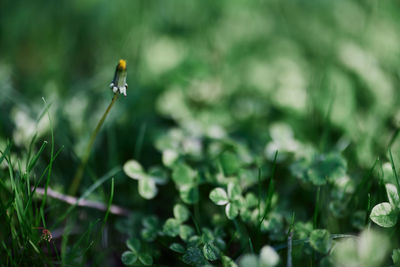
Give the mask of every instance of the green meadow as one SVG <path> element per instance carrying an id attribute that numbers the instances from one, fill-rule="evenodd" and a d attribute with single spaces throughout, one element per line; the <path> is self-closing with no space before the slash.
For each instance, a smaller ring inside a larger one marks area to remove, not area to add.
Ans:
<path id="1" fill-rule="evenodd" d="M 0 2 L 0 266 L 212 266 L 235 267 L 312 266 L 348 266 L 355 267 L 400 266 L 400 137 L 400 3 L 395 1 L 328 0 L 182 1 L 129 1 L 125 0 L 17 1 L 5 0 Z"/>

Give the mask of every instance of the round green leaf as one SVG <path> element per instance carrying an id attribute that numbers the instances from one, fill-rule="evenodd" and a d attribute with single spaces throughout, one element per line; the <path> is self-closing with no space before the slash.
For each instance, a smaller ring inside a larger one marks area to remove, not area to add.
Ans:
<path id="1" fill-rule="evenodd" d="M 233 203 L 228 203 L 225 209 L 226 217 L 227 215 L 228 219 L 232 220 L 239 214 L 239 210 L 236 205 L 232 204 Z"/>
<path id="2" fill-rule="evenodd" d="M 158 184 L 162 185 L 167 183 L 168 182 L 168 178 L 167 174 L 165 170 L 158 166 L 149 168 L 148 175 L 151 179 L 155 181 L 156 184 Z"/>
<path id="3" fill-rule="evenodd" d="M 183 253 L 181 254 L 185 253 L 185 249 L 181 244 L 177 243 L 173 243 L 168 247 L 172 250 L 178 253 Z"/>
<path id="4" fill-rule="evenodd" d="M 180 194 L 180 196 L 183 202 L 187 204 L 193 204 L 198 202 L 199 200 L 199 194 L 198 189 L 196 185 L 184 185 L 179 188 Z"/>
<path id="5" fill-rule="evenodd" d="M 183 256 L 182 259 L 183 262 L 189 265 L 196 265 L 196 266 L 205 264 L 206 262 L 206 261 L 200 249 L 196 247 L 189 247 Z"/>
<path id="6" fill-rule="evenodd" d="M 220 157 L 221 164 L 224 171 L 225 175 L 229 176 L 234 174 L 238 171 L 240 170 L 241 164 L 241 163 L 237 155 L 229 151 L 225 151 L 227 152 L 222 153 Z"/>
<path id="7" fill-rule="evenodd" d="M 162 152 L 162 161 L 164 165 L 168 167 L 172 167 L 174 163 L 175 163 L 179 156 L 179 152 L 178 154 L 175 150 L 169 149 L 167 149 Z"/>
<path id="8" fill-rule="evenodd" d="M 227 256 L 226 257 L 225 255 L 221 257 L 222 262 L 222 266 L 225 267 L 238 267 L 238 266 L 232 259 Z"/>
<path id="9" fill-rule="evenodd" d="M 171 219 L 167 219 L 167 220 L 164 224 L 163 228 L 163 232 L 167 235 L 173 237 L 177 236 L 179 234 L 179 230 L 180 222 L 176 219 L 175 219 L 169 218 Z"/>
<path id="10" fill-rule="evenodd" d="M 206 242 L 210 242 L 214 240 L 215 239 L 215 235 L 214 234 L 209 228 L 203 227 L 202 230 L 202 241 L 206 243 Z"/>
<path id="11" fill-rule="evenodd" d="M 194 229 L 190 226 L 186 225 L 180 225 L 179 230 L 179 235 L 182 240 L 187 241 L 190 237 L 194 235 L 195 233 Z"/>
<path id="12" fill-rule="evenodd" d="M 203 247 L 203 253 L 204 257 L 208 260 L 213 261 L 217 260 L 220 256 L 220 252 L 219 248 L 212 243 L 213 242 L 207 242 Z"/>
<path id="13" fill-rule="evenodd" d="M 141 237 L 146 241 L 150 242 L 154 241 L 157 237 L 157 230 L 146 228 L 145 228 L 141 230 Z"/>
<path id="14" fill-rule="evenodd" d="M 228 203 L 228 198 L 227 194 L 224 189 L 220 188 L 214 188 L 210 193 L 209 197 L 215 204 L 220 205 L 224 205 Z"/>
<path id="15" fill-rule="evenodd" d="M 388 202 L 384 202 L 375 206 L 372 210 L 370 215 L 370 219 L 379 226 L 387 228 L 392 227 L 397 223 L 398 215 L 397 213 Z"/>
<path id="16" fill-rule="evenodd" d="M 144 253 L 139 255 L 139 260 L 143 265 L 148 266 L 152 266 L 153 264 L 153 260 L 152 256 L 148 253 Z"/>
<path id="17" fill-rule="evenodd" d="M 392 260 L 395 266 L 400 266 L 400 249 L 394 249 L 392 253 Z"/>
<path id="18" fill-rule="evenodd" d="M 179 163 L 175 165 L 173 169 L 172 178 L 176 185 L 178 186 L 187 185 L 192 183 L 194 178 L 194 171 L 187 165 L 183 163 Z"/>
<path id="19" fill-rule="evenodd" d="M 238 183 L 236 183 L 230 182 L 227 187 L 228 196 L 230 200 L 232 200 L 237 199 L 241 197 L 241 189 Z"/>
<path id="20" fill-rule="evenodd" d="M 396 186 L 392 184 L 387 184 L 385 185 L 387 194 L 389 201 L 393 208 L 397 209 L 400 208 L 400 201 L 398 192 Z"/>
<path id="21" fill-rule="evenodd" d="M 332 182 L 338 178 L 343 177 L 346 173 L 347 167 L 347 163 L 341 155 L 333 153 L 334 154 L 322 155 L 315 157 L 310 167 L 307 172 L 309 178 L 311 182 L 315 185 L 324 185 L 328 180 Z"/>
<path id="22" fill-rule="evenodd" d="M 121 259 L 124 265 L 133 265 L 137 260 L 137 255 L 130 251 L 126 251 L 122 254 Z"/>
<path id="23" fill-rule="evenodd" d="M 132 238 L 126 241 L 126 243 L 127 247 L 133 252 L 137 254 L 139 253 L 141 245 L 140 242 L 140 240 L 135 238 Z"/>
<path id="24" fill-rule="evenodd" d="M 188 209 L 184 205 L 180 204 L 176 204 L 173 209 L 173 213 L 175 218 L 182 223 L 186 221 L 189 217 L 190 213 Z"/>
<path id="25" fill-rule="evenodd" d="M 140 179 L 139 181 L 138 190 L 140 195 L 144 198 L 147 199 L 151 199 L 155 197 L 158 191 L 157 187 L 156 186 L 155 181 L 147 177 L 143 179 Z"/>
<path id="26" fill-rule="evenodd" d="M 277 252 L 270 246 L 265 246 L 261 249 L 260 254 L 260 267 L 272 267 L 276 266 L 279 262 L 279 256 Z"/>
<path id="27" fill-rule="evenodd" d="M 126 175 L 130 177 L 131 178 L 139 180 L 144 178 L 146 175 L 141 165 L 137 161 L 133 160 L 129 160 L 124 164 L 123 169 Z"/>
<path id="28" fill-rule="evenodd" d="M 330 235 L 329 231 L 328 231 L 324 229 L 316 229 L 311 232 L 310 239 L 310 244 L 313 248 L 315 250 L 323 254 L 327 254 L 330 250 L 332 241 Z"/>
<path id="29" fill-rule="evenodd" d="M 187 246 L 190 247 L 196 247 L 200 245 L 201 243 L 202 245 L 202 240 L 198 235 L 194 235 L 190 237 L 187 242 Z"/>
<path id="30" fill-rule="evenodd" d="M 153 229 L 158 230 L 159 226 L 159 219 L 154 215 L 150 215 L 152 216 L 148 216 L 144 218 L 143 217 L 142 223 L 145 228 Z"/>

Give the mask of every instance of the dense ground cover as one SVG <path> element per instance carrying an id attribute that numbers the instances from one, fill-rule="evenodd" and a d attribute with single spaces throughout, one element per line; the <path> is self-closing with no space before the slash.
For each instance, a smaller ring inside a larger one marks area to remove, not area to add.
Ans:
<path id="1" fill-rule="evenodd" d="M 400 5 L 394 1 L 211 1 L 96 1 L 86 0 L 59 2 L 39 1 L 1 1 L 0 9 L 0 263 L 5 266 L 80 265 L 107 266 L 131 265 L 178 266 L 398 266 L 400 262 L 398 214 L 400 208 L 398 170 L 400 163 L 400 142 L 397 137 L 400 124 L 399 86 L 400 64 Z M 97 136 L 81 181 L 76 192 L 71 187 L 92 133 L 113 97 L 113 93 L 108 86 L 113 78 L 115 66 L 120 58 L 127 59 L 127 96 L 118 97 Z"/>

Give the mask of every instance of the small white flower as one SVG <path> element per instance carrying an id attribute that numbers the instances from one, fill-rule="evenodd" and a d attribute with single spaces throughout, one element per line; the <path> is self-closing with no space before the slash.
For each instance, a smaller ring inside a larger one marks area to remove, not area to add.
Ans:
<path id="1" fill-rule="evenodd" d="M 114 93 L 118 92 L 123 95 L 126 96 L 126 90 L 128 86 L 126 82 L 127 72 L 126 61 L 122 59 L 121 59 L 117 65 L 116 68 L 114 77 L 110 85 L 110 87 Z"/>

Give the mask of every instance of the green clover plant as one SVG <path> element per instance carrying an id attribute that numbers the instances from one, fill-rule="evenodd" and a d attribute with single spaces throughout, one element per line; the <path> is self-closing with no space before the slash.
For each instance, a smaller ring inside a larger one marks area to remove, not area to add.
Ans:
<path id="1" fill-rule="evenodd" d="M 221 230 L 221 228 L 216 228 L 213 232 L 209 229 L 204 227 L 201 231 L 202 232 L 201 236 L 197 235 L 192 235 L 189 239 L 185 240 L 186 244 L 186 248 L 184 245 L 174 242 L 168 247 L 173 251 L 182 254 L 182 261 L 187 264 L 195 266 L 207 264 L 208 261 L 215 261 L 219 259 L 227 261 L 229 259 L 227 256 L 223 255 L 222 251 L 226 249 L 226 245 L 223 239 L 224 234 Z"/>
<path id="2" fill-rule="evenodd" d="M 383 202 L 379 204 L 375 205 L 371 211 L 370 218 L 373 222 L 382 227 L 388 228 L 396 225 L 400 212 L 400 201 L 398 192 L 396 186 L 389 183 L 385 185 L 387 195 L 389 202 Z"/>
<path id="3" fill-rule="evenodd" d="M 137 262 L 138 258 L 139 260 L 142 264 L 146 266 L 150 266 L 153 265 L 153 258 L 150 253 L 149 253 L 141 248 L 141 243 L 139 239 L 133 238 L 128 240 L 127 240 L 126 244 L 129 250 L 124 252 L 121 257 L 122 262 L 126 265 L 133 265 Z"/>
<path id="4" fill-rule="evenodd" d="M 325 154 L 316 155 L 310 159 L 305 157 L 299 160 L 291 165 L 291 171 L 293 175 L 299 178 L 303 181 L 312 183 L 314 185 L 319 186 L 324 185 L 328 182 L 332 183 L 336 180 L 346 175 L 347 163 L 344 158 L 340 155 L 336 153 Z"/>
<path id="5" fill-rule="evenodd" d="M 199 202 L 198 181 L 198 176 L 196 172 L 188 165 L 182 162 L 178 162 L 173 166 L 172 179 L 177 187 L 179 191 L 180 197 L 184 203 L 189 204 L 193 204 Z"/>
<path id="6" fill-rule="evenodd" d="M 215 204 L 221 206 L 225 206 L 225 212 L 228 219 L 232 220 L 238 215 L 242 205 L 244 201 L 242 195 L 241 187 L 237 184 L 230 182 L 227 187 L 227 191 L 220 187 L 214 189 L 210 192 L 209 197 Z"/>
<path id="7" fill-rule="evenodd" d="M 141 164 L 134 160 L 129 160 L 124 164 L 123 169 L 126 175 L 133 179 L 138 180 L 138 189 L 140 196 L 146 199 L 150 199 L 154 198 L 157 194 L 158 190 L 156 184 L 162 185 L 168 182 L 168 178 L 165 173 L 161 168 L 155 167 L 151 168 L 148 172 L 145 172 Z"/>
<path id="8" fill-rule="evenodd" d="M 159 220 L 156 216 L 152 215 L 142 219 L 142 225 L 143 227 L 141 231 L 141 236 L 145 241 L 150 242 L 154 241 L 160 233 L 161 226 Z"/>
<path id="9" fill-rule="evenodd" d="M 190 237 L 194 235 L 195 231 L 194 230 L 191 226 L 184 224 L 189 218 L 190 214 L 190 212 L 185 205 L 181 204 L 176 204 L 173 209 L 174 218 L 170 218 L 166 220 L 162 228 L 162 232 L 166 235 L 171 237 L 175 237 L 179 235 L 180 238 L 185 241 L 189 239 Z"/>

